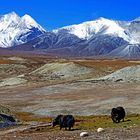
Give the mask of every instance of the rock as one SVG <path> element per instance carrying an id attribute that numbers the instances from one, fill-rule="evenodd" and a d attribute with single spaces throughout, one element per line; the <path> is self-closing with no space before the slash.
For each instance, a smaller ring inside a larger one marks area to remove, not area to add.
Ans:
<path id="1" fill-rule="evenodd" d="M 89 136 L 88 132 L 81 132 L 80 135 L 80 137 L 85 137 Z"/>
<path id="2" fill-rule="evenodd" d="M 98 128 L 97 131 L 98 133 L 106 131 L 102 128 Z"/>
<path id="3" fill-rule="evenodd" d="M 4 114 L 9 114 L 10 116 L 11 112 L 10 109 L 4 106 L 0 105 L 0 115 L 1 113 Z"/>

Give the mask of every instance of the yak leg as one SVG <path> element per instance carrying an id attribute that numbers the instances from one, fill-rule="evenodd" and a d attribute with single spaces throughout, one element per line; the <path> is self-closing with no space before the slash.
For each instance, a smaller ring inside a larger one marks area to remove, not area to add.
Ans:
<path id="1" fill-rule="evenodd" d="M 60 124 L 60 129 L 61 131 L 62 127 Z"/>
<path id="2" fill-rule="evenodd" d="M 71 129 L 71 127 L 69 127 L 69 132 Z"/>

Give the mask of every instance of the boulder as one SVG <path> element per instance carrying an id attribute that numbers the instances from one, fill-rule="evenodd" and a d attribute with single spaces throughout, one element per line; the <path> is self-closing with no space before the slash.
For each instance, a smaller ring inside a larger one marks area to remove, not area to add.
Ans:
<path id="1" fill-rule="evenodd" d="M 102 128 L 98 128 L 97 131 L 98 133 L 106 131 Z"/>
<path id="2" fill-rule="evenodd" d="M 88 132 L 81 132 L 80 135 L 80 137 L 85 137 L 89 136 Z"/>

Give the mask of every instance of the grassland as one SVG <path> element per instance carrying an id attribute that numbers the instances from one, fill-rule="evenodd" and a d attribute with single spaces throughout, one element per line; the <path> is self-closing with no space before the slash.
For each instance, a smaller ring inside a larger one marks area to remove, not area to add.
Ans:
<path id="1" fill-rule="evenodd" d="M 53 118 L 47 117 L 36 116 L 35 114 L 24 112 L 13 112 L 14 115 L 21 121 L 23 126 L 29 128 L 22 131 L 14 133 L 9 133 L 6 135 L 0 137 L 6 140 L 19 140 L 17 139 L 26 140 L 34 140 L 38 139 L 39 140 L 43 139 L 48 140 L 57 140 L 55 139 L 62 140 L 80 140 L 79 134 L 83 131 L 87 131 L 89 133 L 89 137 L 83 138 L 81 139 L 92 140 L 104 140 L 111 139 L 116 140 L 121 139 L 125 140 L 126 139 L 138 139 L 139 137 L 140 123 L 140 115 L 137 114 L 127 115 L 124 122 L 121 122 L 117 124 L 112 122 L 110 116 L 75 116 L 76 122 L 74 127 L 72 131 L 67 131 L 63 129 L 61 130 L 60 131 L 59 126 L 55 127 L 54 128 L 50 126 L 44 127 L 43 125 L 38 127 L 37 123 L 38 124 L 46 124 L 51 122 Z M 101 133 L 97 133 L 97 128 L 98 128 L 100 127 L 104 128 L 105 131 Z M 34 127 L 30 127 L 28 126 L 32 123 L 30 122 L 34 122 L 37 126 L 34 125 Z"/>
<path id="2" fill-rule="evenodd" d="M 76 121 L 74 128 L 74 130 L 95 130 L 100 127 L 103 128 L 126 128 L 137 127 L 139 126 L 140 128 L 140 115 L 138 114 L 130 114 L 132 115 L 127 115 L 124 122 L 121 121 L 120 123 L 113 123 L 110 116 L 105 115 L 97 116 L 74 116 Z M 34 114 L 25 112 L 13 112 L 14 116 L 21 122 L 27 124 L 31 122 L 42 123 L 51 123 L 53 119 L 54 118 L 48 117 L 43 116 L 45 117 L 38 116 Z M 53 128 L 54 131 L 59 131 L 59 127 L 55 127 L 57 128 Z M 52 127 L 48 127 L 50 128 L 46 128 L 42 130 L 45 131 L 45 129 L 50 130 L 48 129 L 52 130 Z"/>

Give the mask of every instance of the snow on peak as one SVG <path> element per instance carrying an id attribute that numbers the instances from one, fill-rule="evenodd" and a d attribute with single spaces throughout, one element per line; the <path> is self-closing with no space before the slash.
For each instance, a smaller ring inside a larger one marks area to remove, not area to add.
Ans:
<path id="1" fill-rule="evenodd" d="M 10 22 L 8 23 L 14 22 L 18 23 L 20 19 L 20 17 L 14 12 L 13 12 L 0 16 L 0 23 L 3 22 L 7 22 L 5 23 Z"/>
<path id="2" fill-rule="evenodd" d="M 138 40 L 130 37 L 128 42 L 131 44 L 136 45 L 140 43 Z"/>
<path id="3" fill-rule="evenodd" d="M 23 23 L 24 22 L 28 28 L 32 28 L 33 27 L 38 28 L 43 31 L 45 31 L 33 18 L 29 15 L 25 14 L 21 19 Z"/>
<path id="4" fill-rule="evenodd" d="M 84 22 L 80 24 L 77 24 L 63 27 L 59 29 L 55 30 L 52 31 L 56 33 L 57 33 L 61 31 L 75 35 L 80 38 L 83 39 L 87 39 L 87 40 L 91 38 L 92 37 L 99 35 L 108 35 L 122 38 L 126 41 L 132 44 L 136 44 L 140 43 L 140 39 L 139 34 L 140 36 L 140 30 L 139 25 L 134 25 L 130 23 L 134 22 L 123 21 L 119 21 L 108 19 L 101 17 L 96 20 Z M 133 21 L 135 21 L 140 21 L 140 18 L 138 18 Z"/>
<path id="5" fill-rule="evenodd" d="M 24 15 L 23 17 L 18 16 L 15 12 L 13 12 L 0 16 L 0 47 L 4 47 L 6 48 L 10 46 L 13 46 L 19 44 L 24 43 L 26 39 L 28 35 L 32 34 L 31 38 L 36 35 L 36 36 L 46 31 L 40 26 L 40 25 L 36 23 L 37 22 L 28 15 Z M 30 32 L 31 31 L 33 32 Z"/>
<path id="6" fill-rule="evenodd" d="M 15 11 L 11 12 L 2 16 L 6 17 L 20 17 L 14 12 Z"/>
<path id="7" fill-rule="evenodd" d="M 22 17 L 22 21 L 26 23 L 28 25 L 37 25 L 36 21 L 30 16 L 26 14 Z"/>
<path id="8" fill-rule="evenodd" d="M 140 21 L 140 17 L 137 18 L 132 21 Z"/>
<path id="9" fill-rule="evenodd" d="M 123 28 L 118 24 L 118 22 L 111 20 L 110 20 L 102 17 L 98 19 L 93 21 L 84 22 L 80 24 L 68 26 L 61 28 L 57 30 L 54 30 L 54 32 L 57 32 L 61 30 L 65 30 L 69 33 L 73 34 L 79 37 L 80 38 L 85 39 L 89 39 L 91 36 L 102 33 L 103 34 L 107 34 L 116 35 L 123 38 L 127 39 L 126 35 Z"/>

